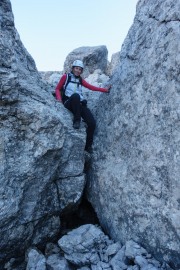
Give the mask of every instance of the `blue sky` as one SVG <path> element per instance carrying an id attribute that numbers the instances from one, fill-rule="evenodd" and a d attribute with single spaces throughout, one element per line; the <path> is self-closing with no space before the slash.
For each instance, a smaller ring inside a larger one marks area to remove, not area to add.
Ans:
<path id="1" fill-rule="evenodd" d="M 93 46 L 106 45 L 108 52 L 108 58 L 111 59 L 111 55 L 119 51 L 124 40 L 133 21 L 135 15 L 137 0 L 126 1 L 122 0 L 85 0 L 33 0 L 29 1 L 21 0 L 11 0 L 12 7 L 15 20 L 15 25 L 20 35 L 21 40 L 28 51 L 34 59 L 37 67 L 39 71 L 59 71 L 63 70 L 63 66 L 66 56 L 73 50 L 79 47 L 86 46 Z"/>

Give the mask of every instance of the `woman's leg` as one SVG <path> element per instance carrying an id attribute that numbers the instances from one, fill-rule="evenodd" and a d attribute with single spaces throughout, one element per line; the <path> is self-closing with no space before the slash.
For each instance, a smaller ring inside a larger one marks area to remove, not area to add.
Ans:
<path id="1" fill-rule="evenodd" d="M 93 137 L 96 125 L 95 119 L 94 118 L 90 110 L 86 106 L 82 106 L 81 109 L 81 115 L 85 122 L 86 122 L 87 126 L 87 134 L 85 150 L 89 150 L 92 145 L 93 141 Z"/>
<path id="2" fill-rule="evenodd" d="M 74 121 L 73 119 L 74 126 L 75 128 L 79 128 L 80 124 L 81 116 L 81 109 L 80 98 L 79 94 L 76 93 L 74 94 L 66 101 L 65 100 L 64 106 L 72 112 L 74 116 Z"/>

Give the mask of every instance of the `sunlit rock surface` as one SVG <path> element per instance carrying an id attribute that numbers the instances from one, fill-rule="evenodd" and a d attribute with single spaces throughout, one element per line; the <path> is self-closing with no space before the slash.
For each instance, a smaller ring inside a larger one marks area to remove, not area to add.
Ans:
<path id="1" fill-rule="evenodd" d="M 22 44 L 19 36 L 14 26 L 14 21 L 10 1 L 8 0 L 1 0 L 0 5 L 0 72 L 1 76 L 0 85 L 0 174 L 0 233 L 1 237 L 0 246 L 0 269 L 2 266 L 2 260 L 23 254 L 24 250 L 31 244 L 36 244 L 43 245 L 44 241 L 48 239 L 52 239 L 56 236 L 60 229 L 59 213 L 63 210 L 79 203 L 85 184 L 85 180 L 83 172 L 84 166 L 84 158 L 83 154 L 85 142 L 85 131 L 83 128 L 77 132 L 72 127 L 72 116 L 61 104 L 56 102 L 54 98 L 49 92 L 47 84 L 43 82 L 36 68 L 34 61 Z"/>
<path id="2" fill-rule="evenodd" d="M 118 239 L 123 242 L 132 239 L 146 248 L 155 255 L 158 259 L 167 261 L 177 270 L 180 266 L 180 209 L 180 183 L 179 179 L 180 173 L 180 123 L 179 119 L 180 107 L 179 89 L 180 83 L 180 42 L 180 2 L 176 0 L 165 1 L 161 0 L 147 1 L 138 1 L 137 12 L 134 22 L 123 44 L 118 65 L 112 77 L 112 89 L 109 95 L 100 99 L 98 109 L 96 113 L 97 125 L 92 166 L 89 176 L 87 191 L 88 197 L 96 211 L 103 227 L 114 239 Z"/>

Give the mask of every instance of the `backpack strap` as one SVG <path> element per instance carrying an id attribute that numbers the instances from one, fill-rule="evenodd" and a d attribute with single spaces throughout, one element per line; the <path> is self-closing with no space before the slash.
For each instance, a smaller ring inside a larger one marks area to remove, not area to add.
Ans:
<path id="1" fill-rule="evenodd" d="M 71 80 L 71 74 L 69 72 L 66 77 L 66 80 L 64 84 L 63 89 L 65 91 L 68 84 Z"/>
<path id="2" fill-rule="evenodd" d="M 77 82 L 75 82 L 71 81 L 71 73 L 68 73 L 66 79 L 66 80 L 63 87 L 64 89 L 65 90 L 66 90 L 68 83 L 71 82 L 77 84 L 79 85 L 77 86 L 82 85 L 82 78 L 80 75 L 79 80 L 78 84 Z"/>
<path id="3" fill-rule="evenodd" d="M 82 85 L 82 77 L 80 75 L 79 80 L 80 85 Z"/>

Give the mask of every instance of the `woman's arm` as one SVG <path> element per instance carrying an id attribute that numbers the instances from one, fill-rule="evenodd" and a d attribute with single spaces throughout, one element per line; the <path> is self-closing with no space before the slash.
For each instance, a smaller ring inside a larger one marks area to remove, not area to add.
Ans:
<path id="1" fill-rule="evenodd" d="M 56 99 L 61 102 L 62 102 L 61 92 L 60 92 L 63 87 L 64 83 L 65 83 L 67 74 L 64 74 L 61 78 L 55 89 Z"/>
<path id="2" fill-rule="evenodd" d="M 111 87 L 111 86 L 106 87 L 108 88 L 97 87 L 90 84 L 83 79 L 82 80 L 82 86 L 83 86 L 93 91 L 105 92 L 108 93 Z"/>

